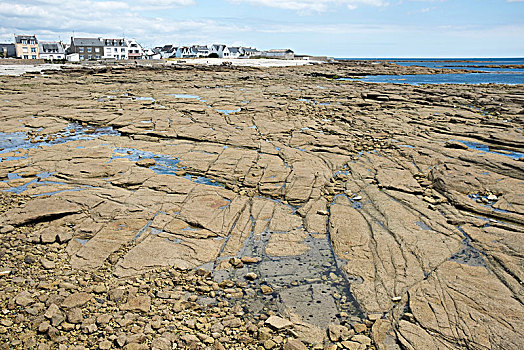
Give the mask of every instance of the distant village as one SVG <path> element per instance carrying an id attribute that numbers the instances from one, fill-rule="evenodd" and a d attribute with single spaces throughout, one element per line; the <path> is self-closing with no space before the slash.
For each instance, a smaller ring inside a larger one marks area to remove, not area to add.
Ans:
<path id="1" fill-rule="evenodd" d="M 278 49 L 263 51 L 249 47 L 238 47 L 219 44 L 183 46 L 165 45 L 161 47 L 149 48 L 144 48 L 135 39 L 117 38 L 83 38 L 71 37 L 70 43 L 65 43 L 61 41 L 39 41 L 35 35 L 18 35 L 14 34 L 14 43 L 0 43 L 0 58 L 11 58 L 29 60 L 66 61 L 73 62 L 95 60 L 137 60 L 181 58 L 226 58 L 230 59 L 243 58 L 266 58 L 295 59 L 295 53 L 289 49 Z"/>

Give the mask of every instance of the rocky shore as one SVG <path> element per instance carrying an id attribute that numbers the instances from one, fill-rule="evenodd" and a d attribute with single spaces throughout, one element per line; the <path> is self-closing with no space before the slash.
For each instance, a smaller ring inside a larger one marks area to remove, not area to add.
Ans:
<path id="1" fill-rule="evenodd" d="M 524 241 L 524 93 L 520 85 L 448 85 L 414 86 L 341 81 L 336 78 L 369 74 L 427 74 L 428 68 L 351 62 L 332 64 L 274 68 L 175 65 L 152 67 L 77 67 L 13 77 L 1 76 L 0 125 L 0 349 L 458 349 L 519 349 L 524 333 Z"/>

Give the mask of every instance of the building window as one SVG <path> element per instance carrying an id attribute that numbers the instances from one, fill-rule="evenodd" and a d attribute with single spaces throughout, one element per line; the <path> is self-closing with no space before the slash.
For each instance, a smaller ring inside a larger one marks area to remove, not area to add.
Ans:
<path id="1" fill-rule="evenodd" d="M 114 51 L 117 52 L 118 52 L 118 48 L 114 48 Z"/>
<path id="2" fill-rule="evenodd" d="M 98 53 L 100 52 L 100 49 L 99 48 L 95 48 L 95 52 Z"/>
<path id="3" fill-rule="evenodd" d="M 83 57 L 85 56 L 81 55 L 78 57 L 82 60 L 85 58 Z"/>
<path id="4" fill-rule="evenodd" d="M 91 60 L 92 59 L 92 55 L 88 55 L 88 59 Z"/>
<path id="5" fill-rule="evenodd" d="M 98 56 L 97 54 L 96 59 L 99 60 L 100 58 L 99 54 Z"/>
<path id="6" fill-rule="evenodd" d="M 31 52 L 34 53 L 36 53 L 36 48 L 31 48 Z"/>
<path id="7" fill-rule="evenodd" d="M 23 55 L 24 60 L 25 59 L 29 59 L 29 56 L 27 55 Z"/>
<path id="8" fill-rule="evenodd" d="M 88 49 L 87 47 L 87 52 L 90 53 L 92 52 L 92 48 L 90 46 Z"/>
<path id="9" fill-rule="evenodd" d="M 32 59 L 36 59 L 38 57 L 36 55 L 32 55 Z"/>
<path id="10" fill-rule="evenodd" d="M 23 47 L 22 49 L 23 53 L 27 53 L 28 52 L 28 48 L 27 47 Z"/>
<path id="11" fill-rule="evenodd" d="M 83 53 L 84 52 L 84 48 L 82 47 L 80 47 L 79 50 L 80 53 Z"/>
<path id="12" fill-rule="evenodd" d="M 125 52 L 125 48 L 121 48 L 121 52 Z"/>
<path id="13" fill-rule="evenodd" d="M 27 44 L 27 40 L 23 39 L 21 41 L 22 44 Z"/>
<path id="14" fill-rule="evenodd" d="M 32 45 L 36 44 L 35 43 L 35 40 L 31 40 L 28 42 Z"/>

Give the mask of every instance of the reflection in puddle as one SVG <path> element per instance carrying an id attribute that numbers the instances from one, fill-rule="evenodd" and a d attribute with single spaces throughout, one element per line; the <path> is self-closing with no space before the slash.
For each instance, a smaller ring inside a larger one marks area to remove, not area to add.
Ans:
<path id="1" fill-rule="evenodd" d="M 237 108 L 239 109 L 229 110 L 223 110 L 217 109 L 217 111 L 226 115 L 227 115 L 240 112 L 241 110 L 241 108 Z"/>
<path id="2" fill-rule="evenodd" d="M 135 100 L 140 101 L 149 101 L 153 102 L 156 100 L 152 97 L 135 97 Z"/>
<path id="3" fill-rule="evenodd" d="M 90 241 L 88 240 L 90 239 L 85 239 L 75 238 L 75 242 L 76 241 L 82 245 L 83 246 Z"/>
<path id="4" fill-rule="evenodd" d="M 299 99 L 298 100 L 298 101 L 303 102 L 309 103 L 313 105 L 326 106 L 331 105 L 331 103 L 329 102 L 321 102 L 314 100 L 303 98 Z"/>
<path id="5" fill-rule="evenodd" d="M 179 99 L 195 99 L 203 102 L 207 102 L 204 100 L 203 101 L 201 97 L 197 95 L 185 94 L 167 94 L 170 96 L 174 96 L 174 98 Z"/>
<path id="6" fill-rule="evenodd" d="M 63 182 L 49 181 L 41 181 L 51 176 L 54 173 L 44 172 L 36 175 L 36 178 L 33 179 L 24 184 L 20 185 L 21 186 L 12 187 L 2 190 L 4 192 L 9 192 L 17 194 L 20 194 L 26 191 L 31 186 L 32 188 L 41 186 L 52 185 L 67 185 Z M 12 173 L 8 173 L 8 180 L 0 181 L 4 183 L 8 183 L 12 180 L 22 179 L 23 177 L 18 174 Z M 40 194 L 34 196 L 41 196 L 47 194 Z M 54 194 L 56 192 L 50 192 L 49 195 Z M 63 191 L 57 191 L 57 193 Z"/>
<path id="7" fill-rule="evenodd" d="M 141 159 L 155 159 L 155 164 L 149 168 L 158 174 L 180 176 L 195 183 L 219 187 L 223 187 L 225 186 L 211 179 L 201 176 L 187 174 L 184 167 L 179 166 L 180 159 L 169 156 L 154 153 L 131 148 L 115 148 L 110 162 L 114 159 L 120 159 L 124 158 L 135 162 Z"/>
<path id="8" fill-rule="evenodd" d="M 425 223 L 421 221 L 418 221 L 414 223 L 421 228 L 421 229 L 429 231 L 432 231 L 432 228 Z"/>
<path id="9" fill-rule="evenodd" d="M 120 133 L 111 127 L 102 127 L 98 128 L 89 126 L 84 127 L 79 124 L 73 123 L 67 126 L 63 131 L 50 135 L 40 135 L 32 138 L 24 132 L 6 133 L 0 132 L 0 154 L 21 150 L 33 149 L 44 146 L 49 146 L 79 140 L 91 140 L 106 135 L 120 136 Z M 14 160 L 22 158 L 8 157 L 0 158 L 0 162 L 4 160 Z"/>
<path id="10" fill-rule="evenodd" d="M 459 140 L 450 140 L 453 141 L 459 142 L 467 146 L 468 148 L 484 152 L 496 154 L 505 156 L 509 157 L 513 159 L 519 160 L 520 158 L 524 158 L 524 153 L 517 152 L 513 151 L 499 150 L 490 150 L 490 146 L 474 142 L 465 141 Z"/>

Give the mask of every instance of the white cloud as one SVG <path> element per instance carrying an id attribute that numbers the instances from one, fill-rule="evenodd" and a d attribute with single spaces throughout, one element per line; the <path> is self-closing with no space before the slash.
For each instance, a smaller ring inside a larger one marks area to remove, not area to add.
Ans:
<path id="1" fill-rule="evenodd" d="M 177 33 L 203 33 L 214 26 L 208 21 L 172 20 L 164 16 L 160 18 L 148 16 L 143 12 L 146 10 L 151 11 L 168 9 L 196 4 L 194 0 L 109 0 L 105 1 L 85 0 L 1 0 L 0 5 L 0 42 L 13 42 L 13 33 L 35 34 L 42 40 L 59 40 L 68 41 L 70 36 L 94 36 L 119 37 L 123 36 L 141 38 L 161 38 L 165 40 Z"/>
<path id="2" fill-rule="evenodd" d="M 157 6 L 163 6 L 161 7 L 168 6 L 183 6 L 192 5 L 196 2 L 192 0 L 144 0 L 140 2 L 143 3 L 150 5 Z"/>
<path id="3" fill-rule="evenodd" d="M 302 12 L 324 12 L 333 6 L 344 5 L 351 10 L 355 9 L 358 5 L 380 6 L 384 6 L 388 4 L 388 2 L 384 0 L 229 0 L 230 2 L 237 3 L 247 3 L 251 4 L 297 11 Z"/>

